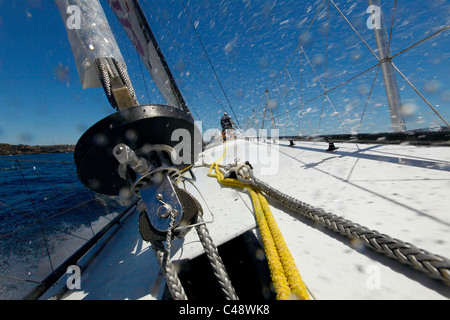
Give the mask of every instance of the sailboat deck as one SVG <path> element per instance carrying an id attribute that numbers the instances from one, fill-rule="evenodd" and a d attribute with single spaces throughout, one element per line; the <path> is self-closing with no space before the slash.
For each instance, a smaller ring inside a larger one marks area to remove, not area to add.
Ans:
<path id="1" fill-rule="evenodd" d="M 276 144 L 238 139 L 227 143 L 224 165 L 239 157 L 242 162 L 250 159 L 256 177 L 286 194 L 364 226 L 412 244 L 437 255 L 447 256 L 450 251 L 450 225 L 448 192 L 450 185 L 450 149 L 446 147 L 418 147 L 410 145 L 385 145 L 344 143 L 335 145 L 340 148 L 334 153 L 325 152 L 329 144 L 321 142 L 296 142 L 292 148 L 286 140 Z M 383 256 L 292 212 L 269 198 L 273 214 L 305 283 L 314 299 L 445 299 L 450 297 L 450 288 L 398 262 Z M 92 263 L 86 269 L 81 278 L 81 289 L 68 292 L 65 299 L 160 299 L 164 282 L 152 249 L 140 236 L 138 230 L 138 214 L 133 214 Z M 250 197 L 245 191 L 223 186 L 214 178 L 207 176 L 208 165 L 223 155 L 225 144 L 219 144 L 204 151 L 193 170 L 196 177 L 195 187 L 185 182 L 185 187 L 202 205 L 205 219 L 210 234 L 217 246 L 251 229 L 259 237 Z M 203 250 L 195 230 L 191 230 L 183 240 L 175 240 L 172 246 L 172 259 L 175 264 L 202 254 Z"/>

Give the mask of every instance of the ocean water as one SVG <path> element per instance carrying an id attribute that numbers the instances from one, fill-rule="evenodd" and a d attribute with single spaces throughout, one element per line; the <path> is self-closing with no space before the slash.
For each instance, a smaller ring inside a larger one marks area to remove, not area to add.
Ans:
<path id="1" fill-rule="evenodd" d="M 59 154 L 43 154 L 8 156 L 0 156 L 0 299 L 20 299 L 62 263 L 66 259 L 128 205 L 126 201 L 113 197 L 93 193 L 81 184 L 78 179 L 72 153 L 61 153 Z"/>

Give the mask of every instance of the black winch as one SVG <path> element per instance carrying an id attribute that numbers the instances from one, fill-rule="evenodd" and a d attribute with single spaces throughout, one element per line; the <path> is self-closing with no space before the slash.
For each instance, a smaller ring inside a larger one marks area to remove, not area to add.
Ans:
<path id="1" fill-rule="evenodd" d="M 177 188 L 176 183 L 180 176 L 181 171 L 188 169 L 196 160 L 202 146 L 201 133 L 190 115 L 175 107 L 160 105 L 144 105 L 125 109 L 111 115 L 98 122 L 86 131 L 77 143 L 74 154 L 79 180 L 92 191 L 109 195 L 119 195 L 123 197 L 138 196 L 142 198 L 141 212 L 146 212 L 146 220 L 141 213 L 140 226 L 141 235 L 147 240 L 154 239 L 163 239 L 169 229 L 180 224 L 187 225 L 201 210 L 200 205 L 188 193 Z M 192 209 L 191 203 L 196 203 L 196 208 Z M 149 237 L 149 232 L 154 235 Z"/>

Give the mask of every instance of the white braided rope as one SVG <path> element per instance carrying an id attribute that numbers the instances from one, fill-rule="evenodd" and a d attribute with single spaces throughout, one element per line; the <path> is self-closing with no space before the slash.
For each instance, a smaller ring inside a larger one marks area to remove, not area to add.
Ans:
<path id="1" fill-rule="evenodd" d="M 180 280 L 174 267 L 170 259 L 171 258 L 167 256 L 167 252 L 164 248 L 162 241 L 151 241 L 151 245 L 154 251 L 159 264 L 161 269 L 166 280 L 167 286 L 174 300 L 188 300 L 184 290 Z"/>
<path id="2" fill-rule="evenodd" d="M 214 244 L 212 239 L 209 234 L 208 230 L 205 224 L 203 224 L 203 220 L 201 216 L 197 214 L 197 223 L 201 223 L 195 227 L 197 231 L 199 238 L 201 242 L 212 267 L 214 273 L 227 300 L 238 300 L 238 297 L 235 291 L 222 260 L 220 256 L 217 248 Z"/>
<path id="3" fill-rule="evenodd" d="M 432 278 L 440 280 L 449 287 L 450 285 L 450 260 L 442 256 L 436 255 L 410 244 L 370 229 L 330 213 L 325 212 L 323 209 L 317 208 L 289 196 L 271 187 L 258 179 L 251 173 L 252 180 L 253 184 L 273 199 L 278 201 L 285 206 L 298 213 L 333 231 L 352 239 L 358 239 L 368 247 L 377 252 L 381 253 L 402 263 L 408 265 Z"/>

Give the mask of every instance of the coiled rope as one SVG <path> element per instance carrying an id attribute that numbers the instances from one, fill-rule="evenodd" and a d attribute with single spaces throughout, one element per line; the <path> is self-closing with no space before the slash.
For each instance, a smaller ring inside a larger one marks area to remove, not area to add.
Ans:
<path id="1" fill-rule="evenodd" d="M 310 298 L 305 285 L 296 266 L 293 258 L 276 223 L 266 199 L 260 190 L 236 179 L 225 178 L 223 171 L 219 168 L 220 164 L 226 153 L 226 143 L 223 155 L 211 165 L 208 172 L 208 176 L 217 178 L 218 182 L 224 185 L 240 188 L 249 192 L 252 198 L 255 214 L 260 231 L 265 251 L 272 280 L 277 296 L 278 300 L 298 299 L 305 300 L 309 300 Z M 214 169 L 215 173 L 210 172 Z"/>

